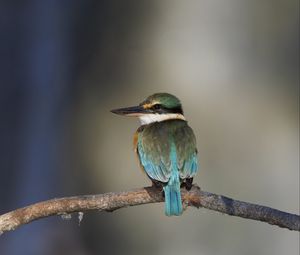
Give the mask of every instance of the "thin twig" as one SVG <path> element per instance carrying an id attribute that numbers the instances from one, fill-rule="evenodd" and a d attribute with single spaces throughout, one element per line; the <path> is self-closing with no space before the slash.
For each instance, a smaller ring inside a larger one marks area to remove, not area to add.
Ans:
<path id="1" fill-rule="evenodd" d="M 68 197 L 48 200 L 9 212 L 0 216 L 0 233 L 13 230 L 32 221 L 42 218 L 54 215 L 62 215 L 77 212 L 83 212 L 92 210 L 105 211 L 113 211 L 124 207 L 161 202 L 165 201 L 160 190 L 151 187 L 147 187 L 126 192 L 98 194 L 99 195 L 91 195 Z M 230 215 L 264 222 L 291 230 L 300 231 L 300 216 L 281 211 L 264 206 L 258 205 L 236 200 L 223 196 L 203 191 L 195 184 L 189 192 L 182 188 L 182 197 L 184 207 L 190 206 L 201 207 Z"/>

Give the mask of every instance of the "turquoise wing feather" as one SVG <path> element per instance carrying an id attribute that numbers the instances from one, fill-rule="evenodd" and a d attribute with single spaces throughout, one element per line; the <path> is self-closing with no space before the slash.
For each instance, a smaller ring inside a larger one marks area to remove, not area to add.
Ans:
<path id="1" fill-rule="evenodd" d="M 165 214 L 168 216 L 177 215 L 177 216 L 182 214 L 182 206 L 180 190 L 180 184 L 183 179 L 194 177 L 198 169 L 197 155 L 195 138 L 192 130 L 185 121 L 172 120 L 163 122 L 155 123 L 146 126 L 138 133 L 137 146 L 137 150 L 141 164 L 147 174 L 150 178 L 164 183 L 163 187 L 165 195 Z"/>
<path id="2" fill-rule="evenodd" d="M 168 167 L 170 164 L 167 159 L 164 158 L 160 155 L 156 155 L 153 153 L 147 153 L 147 148 L 145 148 L 146 144 L 141 141 L 140 137 L 139 137 L 137 145 L 138 153 L 140 161 L 146 172 L 148 176 L 152 179 L 157 180 L 161 182 L 167 182 L 169 179 L 171 175 L 171 169 Z M 155 148 L 152 148 L 156 150 L 154 151 L 161 151 L 160 144 L 156 144 Z"/>
<path id="3" fill-rule="evenodd" d="M 154 154 L 149 154 L 145 153 L 145 148 L 143 148 L 143 144 L 140 140 L 138 143 L 138 151 L 142 165 L 143 165 L 146 172 L 151 179 L 154 179 L 166 183 L 163 187 L 165 196 L 165 215 L 170 216 L 174 215 L 178 216 L 182 214 L 182 205 L 180 189 L 180 180 L 177 162 L 177 156 L 175 144 L 174 142 L 171 142 L 168 160 L 160 156 L 158 162 L 150 156 Z"/>
<path id="4" fill-rule="evenodd" d="M 191 178 L 195 176 L 197 172 L 199 167 L 197 153 L 195 136 L 192 129 L 186 124 L 186 125 L 180 127 L 175 130 L 174 134 L 176 146 L 177 153 L 178 157 L 177 162 L 178 169 L 180 173 L 180 178 L 182 179 Z"/>
<path id="5" fill-rule="evenodd" d="M 185 121 L 172 120 L 172 121 L 159 122 L 146 126 L 138 135 L 137 150 L 140 161 L 146 172 L 150 178 L 163 182 L 167 182 L 171 175 L 171 162 L 170 158 L 171 146 L 173 143 L 175 146 L 176 160 L 177 170 L 181 179 L 190 178 L 194 176 L 198 170 L 198 163 L 195 137 L 192 130 Z"/>
<path id="6" fill-rule="evenodd" d="M 189 159 L 184 161 L 183 167 L 181 169 L 180 174 L 180 178 L 183 179 L 187 178 L 191 178 L 195 176 L 198 170 L 198 159 L 196 151 L 195 153 L 193 153 Z"/>

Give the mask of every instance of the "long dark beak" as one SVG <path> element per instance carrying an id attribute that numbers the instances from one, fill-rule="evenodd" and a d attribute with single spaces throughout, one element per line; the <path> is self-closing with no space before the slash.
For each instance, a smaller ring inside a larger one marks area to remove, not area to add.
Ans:
<path id="1" fill-rule="evenodd" d="M 131 107 L 122 108 L 111 110 L 111 112 L 119 115 L 130 116 L 139 116 L 148 113 L 148 110 L 145 109 L 141 106 L 135 106 Z"/>

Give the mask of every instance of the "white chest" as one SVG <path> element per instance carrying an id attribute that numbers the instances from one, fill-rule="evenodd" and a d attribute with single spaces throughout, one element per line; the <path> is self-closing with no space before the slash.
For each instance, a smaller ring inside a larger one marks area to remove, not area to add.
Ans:
<path id="1" fill-rule="evenodd" d="M 172 119 L 176 119 L 185 120 L 185 117 L 181 114 L 173 113 L 170 113 L 166 114 L 146 114 L 139 116 L 139 118 L 141 125 L 146 125 L 155 122 L 159 122 Z"/>

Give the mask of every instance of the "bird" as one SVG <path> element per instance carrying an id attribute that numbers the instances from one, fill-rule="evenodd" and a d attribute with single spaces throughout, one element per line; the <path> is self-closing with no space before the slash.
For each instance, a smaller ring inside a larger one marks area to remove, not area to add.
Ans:
<path id="1" fill-rule="evenodd" d="M 183 208 L 181 194 L 181 187 L 185 187 L 189 191 L 192 187 L 193 179 L 198 170 L 198 162 L 196 140 L 193 130 L 188 124 L 183 112 L 183 109 L 180 100 L 174 95 L 167 93 L 156 93 L 149 96 L 137 106 L 122 108 L 111 110 L 112 113 L 125 116 L 136 117 L 140 120 L 140 125 L 134 136 L 134 147 L 140 162 L 141 167 L 145 172 L 152 182 L 152 185 L 160 189 L 164 193 L 165 203 L 165 215 L 170 216 L 180 216 L 183 212 Z"/>

